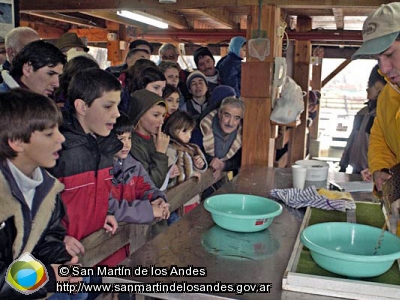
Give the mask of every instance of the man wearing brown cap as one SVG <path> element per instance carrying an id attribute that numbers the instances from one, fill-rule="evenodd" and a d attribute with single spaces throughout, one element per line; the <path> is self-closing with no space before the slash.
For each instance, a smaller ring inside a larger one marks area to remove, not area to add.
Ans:
<path id="1" fill-rule="evenodd" d="M 380 191 L 384 182 L 390 178 L 387 170 L 400 162 L 400 59 L 400 1 L 382 5 L 365 20 L 363 27 L 363 44 L 357 52 L 353 55 L 352 59 L 356 59 L 366 57 L 372 57 L 378 60 L 379 67 L 381 72 L 388 84 L 383 88 L 379 96 L 374 124 L 371 130 L 369 147 L 368 152 L 368 160 L 369 168 L 374 180 L 377 190 Z"/>
<path id="2" fill-rule="evenodd" d="M 77 51 L 83 51 L 88 53 L 89 49 L 82 41 L 78 36 L 76 33 L 71 32 L 67 32 L 62 35 L 58 40 L 56 44 L 56 47 L 60 49 L 63 53 L 67 55 L 68 51 L 72 49 L 74 49 Z"/>

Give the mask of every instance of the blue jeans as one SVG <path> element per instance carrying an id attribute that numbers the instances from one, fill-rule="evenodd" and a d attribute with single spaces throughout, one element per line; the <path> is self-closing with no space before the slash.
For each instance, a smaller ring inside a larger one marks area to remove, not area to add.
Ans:
<path id="1" fill-rule="evenodd" d="M 167 220 L 167 222 L 168 226 L 169 226 L 178 221 L 179 219 L 180 221 L 180 217 L 179 214 L 175 211 L 173 212 L 171 212 L 170 216 Z"/>

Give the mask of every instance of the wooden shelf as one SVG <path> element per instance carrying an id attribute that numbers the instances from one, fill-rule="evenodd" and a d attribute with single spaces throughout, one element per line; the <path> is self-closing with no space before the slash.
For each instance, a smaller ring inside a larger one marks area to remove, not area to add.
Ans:
<path id="1" fill-rule="evenodd" d="M 301 122 L 300 120 L 296 120 L 296 121 L 286 124 L 277 123 L 273 121 L 270 121 L 271 125 L 282 126 L 289 127 L 293 127 L 293 128 L 298 126 L 302 123 Z"/>

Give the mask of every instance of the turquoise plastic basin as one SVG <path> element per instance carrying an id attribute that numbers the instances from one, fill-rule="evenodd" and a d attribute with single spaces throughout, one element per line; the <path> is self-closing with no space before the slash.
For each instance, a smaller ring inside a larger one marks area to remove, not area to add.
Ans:
<path id="1" fill-rule="evenodd" d="M 204 232 L 202 239 L 202 245 L 208 252 L 219 257 L 232 260 L 255 260 L 264 259 L 278 251 L 279 247 L 279 241 L 267 230 L 249 233 L 237 232 L 226 230 L 217 225 L 216 225 Z"/>
<path id="2" fill-rule="evenodd" d="M 330 222 L 312 225 L 303 230 L 300 236 L 301 241 L 310 251 L 312 257 L 317 264 L 323 268 L 334 273 L 350 277 L 356 277 L 356 278 L 377 276 L 382 274 L 389 270 L 395 260 L 400 258 L 400 238 L 392 233 L 385 231 L 380 247 L 374 256 L 374 252 L 381 232 L 380 228 L 359 224 L 340 222 Z"/>
<path id="3" fill-rule="evenodd" d="M 282 212 L 282 206 L 278 203 L 270 199 L 258 196 L 242 194 L 225 194 L 209 197 L 204 203 L 205 209 L 209 211 L 215 223 L 225 229 L 238 232 L 254 232 L 266 229 L 272 222 L 273 218 L 281 214 Z"/>

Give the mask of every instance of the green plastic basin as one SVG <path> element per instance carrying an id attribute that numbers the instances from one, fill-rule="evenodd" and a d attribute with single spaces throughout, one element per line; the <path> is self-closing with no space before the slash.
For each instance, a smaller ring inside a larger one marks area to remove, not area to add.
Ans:
<path id="1" fill-rule="evenodd" d="M 303 230 L 300 236 L 300 240 L 310 251 L 312 257 L 319 266 L 331 272 L 345 276 L 358 278 L 378 276 L 388 271 L 396 259 L 400 258 L 400 238 L 392 233 L 385 231 L 381 244 L 376 254 L 374 254 L 381 232 L 380 228 L 360 224 L 341 222 L 328 222 L 313 225 L 308 227 Z"/>
<path id="2" fill-rule="evenodd" d="M 209 197 L 204 203 L 205 209 L 209 211 L 215 223 L 225 229 L 238 232 L 254 232 L 266 229 L 272 222 L 273 218 L 281 214 L 282 212 L 282 206 L 278 203 L 270 199 L 258 196 L 242 194 L 225 194 Z"/>
<path id="3" fill-rule="evenodd" d="M 204 232 L 202 239 L 202 245 L 209 253 L 226 259 L 237 260 L 255 260 L 264 259 L 272 255 L 278 251 L 279 247 L 279 241 L 267 230 L 249 233 L 237 232 L 226 230 L 217 225 L 216 225 Z"/>

